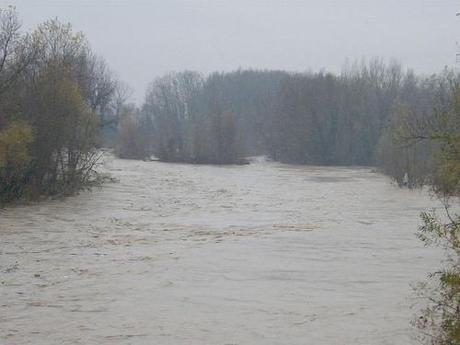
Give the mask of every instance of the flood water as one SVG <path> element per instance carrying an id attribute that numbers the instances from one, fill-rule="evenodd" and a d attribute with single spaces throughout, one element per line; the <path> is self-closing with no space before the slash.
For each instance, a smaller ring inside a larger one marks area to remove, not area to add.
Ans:
<path id="1" fill-rule="evenodd" d="M 410 308 L 414 295 L 411 286 L 439 266 L 440 254 L 424 247 L 414 236 L 419 224 L 418 214 L 437 203 L 423 192 L 398 189 L 385 177 L 368 168 L 306 167 L 259 161 L 247 166 L 216 167 L 119 160 L 111 158 L 106 161 L 105 167 L 118 181 L 71 198 L 6 209 L 0 212 L 0 344 L 276 344 L 355 345 L 392 344 L 413 344 L 410 322 L 414 312 Z"/>

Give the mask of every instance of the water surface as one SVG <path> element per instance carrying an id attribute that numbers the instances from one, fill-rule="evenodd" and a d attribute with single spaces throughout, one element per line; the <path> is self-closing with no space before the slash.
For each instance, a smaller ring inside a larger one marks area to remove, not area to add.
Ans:
<path id="1" fill-rule="evenodd" d="M 368 168 L 301 167 L 260 161 L 248 166 L 215 167 L 108 159 L 104 168 L 120 181 L 70 198 L 8 209 L 0 212 L 0 344 L 299 344 L 332 345 L 412 344 L 410 322 L 413 313 L 410 309 L 413 294 L 410 284 L 422 279 L 439 264 L 439 254 L 421 245 L 414 235 L 419 224 L 418 214 L 436 204 L 426 193 L 398 189 L 385 177 Z"/>

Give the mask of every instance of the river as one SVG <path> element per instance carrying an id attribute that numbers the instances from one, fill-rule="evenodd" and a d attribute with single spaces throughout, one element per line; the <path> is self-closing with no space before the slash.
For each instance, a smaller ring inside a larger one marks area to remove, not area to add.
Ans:
<path id="1" fill-rule="evenodd" d="M 368 168 L 312 167 L 288 165 L 258 160 L 247 166 L 200 166 L 123 160 L 107 158 L 103 168 L 118 180 L 74 197 L 9 208 L 0 212 L 0 344 L 229 344 L 402 345 L 413 344 L 410 322 L 414 313 L 412 284 L 423 279 L 439 266 L 440 254 L 422 245 L 415 236 L 421 212 L 437 204 L 424 192 L 399 189 L 387 178 Z"/>

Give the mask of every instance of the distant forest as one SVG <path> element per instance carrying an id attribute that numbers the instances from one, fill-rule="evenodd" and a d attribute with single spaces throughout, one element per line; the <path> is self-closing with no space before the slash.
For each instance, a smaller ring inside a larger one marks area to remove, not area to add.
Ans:
<path id="1" fill-rule="evenodd" d="M 39 25 L 33 32 L 23 33 L 15 9 L 0 10 L 0 202 L 58 194 L 69 194 L 99 181 L 100 177 L 96 168 L 102 148 L 111 148 L 118 157 L 133 159 L 150 159 L 153 155 L 161 161 L 206 164 L 244 164 L 248 156 L 265 155 L 279 162 L 318 165 L 355 165 L 376 166 L 401 184 L 417 186 L 432 182 L 442 144 L 434 139 L 438 133 L 457 133 L 459 129 L 458 89 L 460 77 L 447 69 L 436 75 L 426 76 L 417 75 L 395 62 L 386 63 L 380 59 L 347 64 L 339 74 L 324 72 L 293 73 L 282 71 L 244 70 L 206 75 L 190 71 L 171 73 L 156 79 L 149 85 L 143 104 L 139 107 L 129 103 L 130 89 L 116 78 L 103 59 L 92 51 L 84 35 L 73 31 L 70 25 L 51 20 Z"/>
<path id="2" fill-rule="evenodd" d="M 419 76 L 395 62 L 386 63 L 378 58 L 367 62 L 357 62 L 344 67 L 342 73 L 290 73 L 282 71 L 242 70 L 225 73 L 213 73 L 208 76 L 188 71 L 169 74 L 153 81 L 148 89 L 144 105 L 139 109 L 131 108 L 120 121 L 116 150 L 119 156 L 127 158 L 143 158 L 154 155 L 163 161 L 224 164 L 242 163 L 247 156 L 266 155 L 277 161 L 289 163 L 319 165 L 352 165 L 377 166 L 402 184 L 416 186 L 428 183 L 434 166 L 434 158 L 439 145 L 432 141 L 421 140 L 428 130 L 444 131 L 456 115 L 451 110 L 460 79 L 454 72 L 446 69 L 437 75 Z"/>

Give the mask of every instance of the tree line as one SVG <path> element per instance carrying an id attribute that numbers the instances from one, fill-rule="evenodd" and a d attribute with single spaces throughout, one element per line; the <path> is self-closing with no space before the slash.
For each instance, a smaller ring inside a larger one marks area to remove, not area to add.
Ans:
<path id="1" fill-rule="evenodd" d="M 23 33 L 16 10 L 9 8 L 0 11 L 0 193 L 5 200 L 26 193 L 39 195 L 64 190 L 71 192 L 93 177 L 99 147 L 111 146 L 119 157 L 143 159 L 154 155 L 163 161 L 227 164 L 244 162 L 246 156 L 264 154 L 280 162 L 326 165 L 376 165 L 400 183 L 415 186 L 431 182 L 436 164 L 436 152 L 440 150 L 440 142 L 423 140 L 427 135 L 419 133 L 419 140 L 403 141 L 401 132 L 419 132 L 449 113 L 459 81 L 458 75 L 448 70 L 429 76 L 419 76 L 395 62 L 386 63 L 378 59 L 346 65 L 340 74 L 323 72 L 290 73 L 283 71 L 257 70 L 240 70 L 224 73 L 213 73 L 207 76 L 191 71 L 170 73 L 153 81 L 148 88 L 142 107 L 126 104 L 130 91 L 112 73 L 103 58 L 93 53 L 84 35 L 55 19 L 47 21 L 31 32 Z"/>
<path id="2" fill-rule="evenodd" d="M 144 158 L 154 155 L 161 160 L 195 163 L 239 163 L 247 155 L 266 155 L 275 160 L 288 163 L 326 165 L 376 165 L 400 183 L 414 186 L 423 182 L 433 164 L 430 158 L 434 146 L 426 143 L 409 147 L 396 142 L 395 134 L 401 122 L 411 114 L 430 114 L 434 108 L 445 109 L 455 87 L 457 76 L 451 71 L 446 70 L 437 75 L 419 76 L 395 62 L 386 63 L 378 58 L 367 62 L 356 62 L 344 67 L 340 74 L 322 72 L 314 73 L 290 73 L 283 71 L 240 70 L 224 73 L 213 73 L 208 76 L 189 71 L 168 74 L 153 81 L 148 88 L 144 104 L 138 109 L 133 108 L 122 117 L 116 149 L 120 156 L 127 158 Z"/>
<path id="3" fill-rule="evenodd" d="M 437 75 L 419 76 L 395 62 L 386 63 L 379 59 L 345 65 L 341 73 L 316 72 L 294 73 L 266 70 L 240 70 L 224 73 L 216 72 L 207 76 L 191 71 L 171 73 L 156 79 L 149 85 L 144 102 L 140 107 L 128 104 L 129 88 L 117 80 L 102 58 L 93 53 L 84 35 L 73 31 L 70 25 L 51 19 L 27 34 L 23 32 L 16 11 L 10 7 L 0 12 L 0 200 L 7 201 L 26 196 L 34 197 L 60 193 L 72 193 L 96 178 L 96 167 L 102 146 L 113 147 L 115 154 L 123 158 L 145 159 L 154 156 L 163 161 L 176 162 L 223 164 L 241 164 L 250 155 L 266 155 L 277 161 L 301 164 L 332 165 L 374 165 L 403 185 L 416 186 L 432 182 L 437 163 L 436 157 L 441 148 L 439 141 L 423 140 L 423 133 L 418 136 L 420 140 L 404 141 L 401 133 L 423 127 L 448 113 L 460 78 L 452 71 L 446 70 Z"/>

